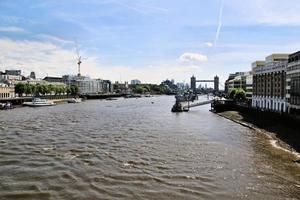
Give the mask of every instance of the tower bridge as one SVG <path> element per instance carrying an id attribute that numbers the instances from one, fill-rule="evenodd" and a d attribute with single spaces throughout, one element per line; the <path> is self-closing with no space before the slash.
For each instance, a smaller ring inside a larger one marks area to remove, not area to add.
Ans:
<path id="1" fill-rule="evenodd" d="M 214 83 L 214 92 L 218 92 L 219 90 L 219 77 L 217 76 L 215 76 L 213 80 L 197 80 L 195 76 L 193 75 L 191 78 L 191 89 L 195 95 L 197 93 L 197 89 L 196 84 L 198 82 L 209 82 Z"/>

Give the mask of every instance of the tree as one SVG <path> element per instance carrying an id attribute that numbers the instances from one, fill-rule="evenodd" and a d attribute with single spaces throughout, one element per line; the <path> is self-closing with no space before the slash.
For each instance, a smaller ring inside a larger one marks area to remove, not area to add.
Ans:
<path id="1" fill-rule="evenodd" d="M 229 94 L 229 99 L 234 99 L 235 97 L 235 95 L 237 91 L 238 90 L 234 88 L 234 89 L 231 90 Z"/>
<path id="2" fill-rule="evenodd" d="M 28 83 L 24 85 L 24 92 L 26 95 L 27 96 L 31 94 L 32 94 L 32 89 L 31 84 L 28 84 Z"/>
<path id="3" fill-rule="evenodd" d="M 135 90 L 135 92 L 139 94 L 143 94 L 145 92 L 145 88 L 142 86 L 137 86 Z"/>
<path id="4" fill-rule="evenodd" d="M 55 91 L 55 86 L 54 86 L 51 84 L 49 84 L 48 87 L 49 93 L 54 93 Z"/>
<path id="5" fill-rule="evenodd" d="M 21 97 L 25 92 L 25 84 L 23 83 L 17 83 L 15 86 L 15 93 L 16 93 Z"/>
<path id="6" fill-rule="evenodd" d="M 242 88 L 238 88 L 240 89 L 237 89 L 235 95 L 234 94 L 234 99 L 237 101 L 245 101 L 246 99 L 246 93 Z"/>
<path id="7" fill-rule="evenodd" d="M 71 92 L 71 88 L 72 87 L 68 86 L 67 85 L 66 90 L 67 95 L 71 94 L 72 90 Z"/>
<path id="8" fill-rule="evenodd" d="M 36 86 L 37 85 L 32 85 L 30 84 L 32 94 L 31 92 L 31 94 L 35 96 L 37 91 Z"/>
<path id="9" fill-rule="evenodd" d="M 66 92 L 66 88 L 67 87 L 63 86 L 61 88 L 61 93 L 65 94 Z"/>
<path id="10" fill-rule="evenodd" d="M 49 90 L 48 85 L 42 85 L 42 87 L 41 85 L 42 89 L 41 93 L 44 95 L 49 93 Z"/>
<path id="11" fill-rule="evenodd" d="M 41 94 L 43 94 L 43 86 L 39 84 L 37 84 L 36 87 L 36 95 L 39 96 Z"/>
<path id="12" fill-rule="evenodd" d="M 77 85 L 73 85 L 69 88 L 71 89 L 71 94 L 75 96 L 76 95 L 78 94 L 79 90 L 78 86 Z"/>

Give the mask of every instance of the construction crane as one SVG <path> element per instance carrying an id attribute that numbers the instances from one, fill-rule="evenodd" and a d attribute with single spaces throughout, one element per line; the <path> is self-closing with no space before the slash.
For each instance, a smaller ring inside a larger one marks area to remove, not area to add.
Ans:
<path id="1" fill-rule="evenodd" d="M 81 75 L 81 70 L 80 65 L 81 67 L 82 60 L 87 59 L 82 57 L 81 58 L 80 53 L 77 41 L 75 41 L 76 49 L 77 60 L 78 70 L 78 74 L 77 74 L 79 78 Z"/>
<path id="2" fill-rule="evenodd" d="M 78 41 L 75 42 L 76 48 L 77 60 L 78 70 L 78 74 L 77 74 L 79 78 L 81 75 L 80 70 L 80 66 L 82 62 L 81 59 L 80 53 L 79 52 L 79 48 L 77 42 Z"/>

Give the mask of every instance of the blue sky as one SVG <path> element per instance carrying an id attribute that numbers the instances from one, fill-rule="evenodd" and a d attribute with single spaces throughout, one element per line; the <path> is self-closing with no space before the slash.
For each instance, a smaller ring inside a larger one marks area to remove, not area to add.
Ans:
<path id="1" fill-rule="evenodd" d="M 0 69 L 13 68 L 18 68 L 23 70 L 25 74 L 34 71 L 41 77 L 46 75 L 53 76 L 60 76 L 64 74 L 76 74 L 76 42 L 79 47 L 80 53 L 84 58 L 82 65 L 82 73 L 91 77 L 123 81 L 139 78 L 143 82 L 149 82 L 158 83 L 167 78 L 173 78 L 177 81 L 189 81 L 189 77 L 194 74 L 197 78 L 208 79 L 217 74 L 224 82 L 230 72 L 250 70 L 251 62 L 263 59 L 271 53 L 290 53 L 299 50 L 300 20 L 300 3 L 296 0 L 254 0 L 250 1 L 236 0 L 130 0 L 71 0 L 49 1 L 27 0 L 20 1 L 0 0 Z"/>

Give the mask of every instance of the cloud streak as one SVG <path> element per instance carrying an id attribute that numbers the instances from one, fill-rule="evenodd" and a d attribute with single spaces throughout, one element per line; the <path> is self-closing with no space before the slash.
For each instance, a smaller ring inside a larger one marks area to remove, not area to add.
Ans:
<path id="1" fill-rule="evenodd" d="M 5 32 L 16 33 L 25 32 L 25 30 L 19 27 L 11 26 L 7 26 L 9 27 L 0 27 L 0 32 Z"/>
<path id="2" fill-rule="evenodd" d="M 224 4 L 224 0 L 221 0 L 221 2 L 219 14 L 218 25 L 216 33 L 214 43 L 215 48 L 219 39 L 220 33 L 222 26 L 223 12 Z"/>

